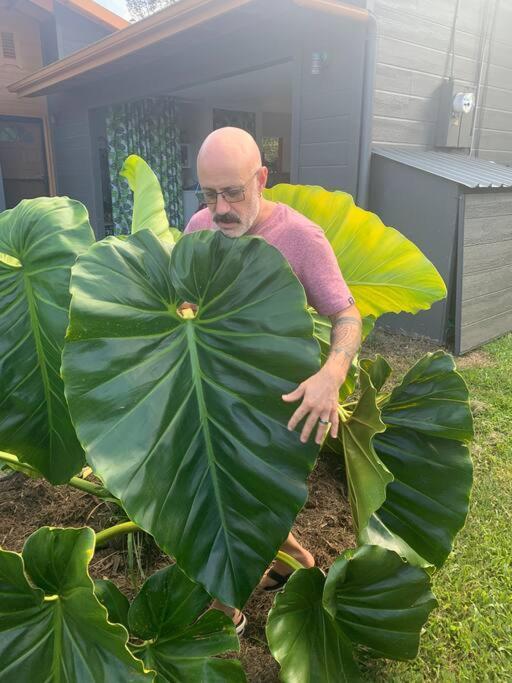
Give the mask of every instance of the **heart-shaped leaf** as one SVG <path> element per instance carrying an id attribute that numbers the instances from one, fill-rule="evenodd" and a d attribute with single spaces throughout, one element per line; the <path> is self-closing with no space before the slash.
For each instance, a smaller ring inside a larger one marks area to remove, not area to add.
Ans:
<path id="1" fill-rule="evenodd" d="M 84 457 L 70 420 L 60 375 L 61 354 L 68 321 L 70 269 L 79 254 L 84 253 L 94 240 L 86 209 L 79 203 L 66 198 L 43 198 L 24 200 L 16 207 L 0 213 L 0 252 L 10 257 L 0 260 L 0 450 L 16 455 L 19 460 L 31 464 L 54 484 L 64 483 L 82 468 Z"/>
<path id="2" fill-rule="evenodd" d="M 373 546 L 363 546 L 355 550 L 348 550 L 333 564 L 326 578 L 318 568 L 297 570 L 289 579 L 282 594 L 277 596 L 267 621 L 267 637 L 272 654 L 281 665 L 280 679 L 286 683 L 329 683 L 359 680 L 359 673 L 353 657 L 353 647 L 363 645 L 377 655 L 397 659 L 413 658 L 417 653 L 421 629 L 437 603 L 430 590 L 429 576 L 423 570 L 403 562 L 398 555 L 386 549 Z"/>
<path id="3" fill-rule="evenodd" d="M 216 655 L 239 650 L 239 643 L 232 620 L 218 610 L 205 611 L 212 599 L 201 586 L 189 580 L 177 566 L 173 565 L 157 572 L 147 580 L 130 607 L 128 618 L 132 634 L 146 641 L 143 646 L 135 648 L 136 655 L 142 659 L 147 667 L 157 672 L 157 681 L 189 683 L 226 681 L 226 683 L 244 683 L 246 679 L 239 661 L 231 659 L 216 659 Z"/>
<path id="4" fill-rule="evenodd" d="M 402 311 L 412 313 L 429 308 L 434 302 L 446 297 L 446 287 L 437 270 L 416 246 L 395 229 L 384 225 L 377 216 L 356 206 L 349 194 L 340 191 L 330 192 L 320 187 L 281 184 L 265 191 L 265 198 L 289 205 L 323 228 L 337 258 L 344 277 L 352 292 L 361 315 L 378 317 L 385 313 Z"/>
<path id="5" fill-rule="evenodd" d="M 1 664 L 0 677 L 1 681 L 44 681 L 48 683 L 95 683 L 102 681 L 117 683 L 152 681 L 153 675 L 144 671 L 142 662 L 132 656 L 126 646 L 128 635 L 124 627 L 107 622 L 107 611 L 96 599 L 87 569 L 94 550 L 94 532 L 90 529 L 55 529 L 43 527 L 30 536 L 25 544 L 22 556 L 12 552 L 0 550 L 0 658 Z"/>
<path id="6" fill-rule="evenodd" d="M 352 683 L 360 680 L 359 671 L 353 657 L 351 642 L 339 632 L 333 620 L 323 606 L 323 592 L 326 578 L 318 568 L 298 570 L 290 577 L 283 592 L 277 595 L 273 606 L 269 614 L 266 628 L 267 638 L 271 652 L 280 665 L 280 679 L 285 683 Z"/>
<path id="7" fill-rule="evenodd" d="M 365 545 L 354 551 L 349 550 L 332 565 L 326 578 L 323 600 L 324 607 L 336 623 L 341 633 L 351 640 L 354 645 L 363 645 L 375 655 L 395 659 L 412 659 L 417 655 L 421 630 L 432 610 L 436 607 L 437 603 L 430 589 L 429 577 L 424 571 L 405 562 L 395 553 L 381 547 Z"/>
<path id="8" fill-rule="evenodd" d="M 224 602 L 241 608 L 274 556 L 307 498 L 306 478 L 314 464 L 317 448 L 313 442 L 303 445 L 286 426 L 293 408 L 280 398 L 319 369 L 319 352 L 302 287 L 278 251 L 258 238 L 227 239 L 219 232 L 204 231 L 182 238 L 172 250 L 148 231 L 140 231 L 123 241 L 112 239 L 94 245 L 73 269 L 71 319 L 62 363 L 66 394 L 79 437 L 86 450 L 88 461 L 111 492 L 121 500 L 130 518 L 155 537 L 158 544 L 177 560 L 183 571 Z M 183 301 L 198 304 L 197 316 L 184 320 L 176 310 Z"/>
<path id="9" fill-rule="evenodd" d="M 456 371 L 452 356 L 441 351 L 423 357 L 405 376 L 401 384 L 394 389 L 382 410 L 382 418 L 387 427 L 385 432 L 374 437 L 374 447 L 379 457 L 394 475 L 394 481 L 389 485 L 386 500 L 360 535 L 360 541 L 382 545 L 394 550 L 415 564 L 441 566 L 451 550 L 454 538 L 463 525 L 467 516 L 472 479 L 472 463 L 466 443 L 472 438 L 473 428 L 467 388 L 462 378 Z"/>

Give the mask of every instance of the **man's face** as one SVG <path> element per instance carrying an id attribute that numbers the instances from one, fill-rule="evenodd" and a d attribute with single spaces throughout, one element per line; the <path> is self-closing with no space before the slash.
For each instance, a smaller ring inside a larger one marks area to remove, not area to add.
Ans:
<path id="1" fill-rule="evenodd" d="M 210 171 L 206 169 L 200 173 L 201 188 L 206 197 L 208 207 L 211 213 L 214 222 L 222 233 L 229 237 L 238 237 L 244 235 L 254 224 L 259 214 L 260 208 L 260 176 L 262 169 L 258 169 L 250 175 L 237 172 L 223 172 L 217 175 L 214 170 Z M 216 203 L 210 203 L 207 199 L 213 199 L 214 192 L 224 192 L 217 195 Z"/>

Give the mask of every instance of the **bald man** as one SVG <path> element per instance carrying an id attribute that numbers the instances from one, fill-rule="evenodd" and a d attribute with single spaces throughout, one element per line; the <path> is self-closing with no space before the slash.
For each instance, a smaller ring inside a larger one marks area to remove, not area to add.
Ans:
<path id="1" fill-rule="evenodd" d="M 338 394 L 361 341 L 361 318 L 341 273 L 334 253 L 321 228 L 288 206 L 263 199 L 262 192 L 268 179 L 268 169 L 263 166 L 260 151 L 252 136 L 241 129 L 228 127 L 216 130 L 206 138 L 199 152 L 197 162 L 198 177 L 201 188 L 198 199 L 208 207 L 194 215 L 185 229 L 185 234 L 204 229 L 219 230 L 228 237 L 235 238 L 245 235 L 257 235 L 278 249 L 288 261 L 304 288 L 308 302 L 321 314 L 329 317 L 332 324 L 330 353 L 321 370 L 303 382 L 291 393 L 282 397 L 285 402 L 300 402 L 287 425 L 291 431 L 304 419 L 300 438 L 305 444 L 316 427 L 315 442 L 320 444 L 329 430 L 332 437 L 336 437 L 338 432 Z M 290 574 L 290 567 L 280 562 L 275 562 L 260 584 L 267 591 L 281 590 Z M 283 551 L 293 556 L 305 567 L 314 567 L 314 557 L 290 534 L 282 547 Z M 242 613 L 216 605 L 231 615 L 239 633 L 243 631 L 245 619 Z"/>

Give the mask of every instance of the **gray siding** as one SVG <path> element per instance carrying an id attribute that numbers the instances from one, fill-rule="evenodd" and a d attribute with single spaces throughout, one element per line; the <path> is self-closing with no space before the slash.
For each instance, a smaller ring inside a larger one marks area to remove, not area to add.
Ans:
<path id="1" fill-rule="evenodd" d="M 433 146 L 438 113 L 440 88 L 444 78 L 450 75 L 449 49 L 456 0 L 375 0 L 374 6 L 379 28 L 379 36 L 374 111 L 373 139 L 376 144 L 410 146 L 416 148 L 427 148 Z M 512 2 L 501 2 L 496 17 L 489 62 L 483 64 L 483 79 L 475 140 L 477 153 L 485 158 L 507 163 L 512 161 L 512 48 L 509 43 L 512 30 Z M 486 8 L 492 4 L 487 0 L 462 0 L 459 4 L 455 35 L 454 79 L 461 88 L 474 91 L 480 70 L 480 43 Z"/>
<path id="2" fill-rule="evenodd" d="M 465 198 L 464 231 L 463 244 L 461 304 L 460 317 L 461 327 L 458 347 L 464 352 L 512 330 L 512 191 L 501 193 L 483 193 L 467 194 Z"/>
<path id="3" fill-rule="evenodd" d="M 299 144 L 297 181 L 306 184 L 321 185 L 328 189 L 342 189 L 355 196 L 357 189 L 357 176 L 361 114 L 361 106 L 366 26 L 363 22 L 355 23 L 337 19 L 331 16 L 306 14 L 304 18 L 301 58 L 300 103 L 298 107 L 298 138 Z M 316 51 L 325 51 L 328 55 L 328 65 L 319 76 L 311 76 L 311 54 Z M 352 65 L 348 70 L 346 64 Z"/>

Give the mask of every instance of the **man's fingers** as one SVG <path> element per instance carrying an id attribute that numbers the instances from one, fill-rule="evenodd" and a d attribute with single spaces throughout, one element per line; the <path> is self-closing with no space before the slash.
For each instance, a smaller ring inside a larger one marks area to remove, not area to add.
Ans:
<path id="1" fill-rule="evenodd" d="M 339 418 L 338 411 L 337 407 L 331 411 L 331 415 L 330 419 L 331 421 L 331 425 L 330 434 L 332 438 L 337 438 L 338 434 L 339 424 Z"/>
<path id="2" fill-rule="evenodd" d="M 298 400 L 303 397 L 305 389 L 302 385 L 299 385 L 295 390 L 288 394 L 284 395 L 282 395 L 282 399 L 287 402 L 293 402 Z"/>
<path id="3" fill-rule="evenodd" d="M 329 428 L 329 424 L 319 421 L 317 430 L 316 435 L 315 442 L 320 445 L 323 441 Z"/>
<path id="4" fill-rule="evenodd" d="M 318 413 L 314 412 L 309 415 L 303 427 L 300 439 L 302 443 L 306 443 L 319 417 Z"/>
<path id="5" fill-rule="evenodd" d="M 288 423 L 288 428 L 291 432 L 304 417 L 310 410 L 303 405 L 300 405 L 294 413 L 290 419 Z"/>

